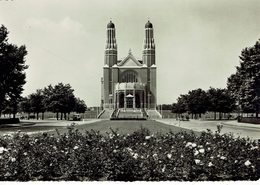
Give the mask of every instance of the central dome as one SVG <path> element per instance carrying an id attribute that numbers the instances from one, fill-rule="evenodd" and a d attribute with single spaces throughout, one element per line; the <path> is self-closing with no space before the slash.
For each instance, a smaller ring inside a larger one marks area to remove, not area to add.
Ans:
<path id="1" fill-rule="evenodd" d="M 152 23 L 148 20 L 149 21 L 145 24 L 145 28 L 153 28 L 153 27 Z"/>
<path id="2" fill-rule="evenodd" d="M 114 22 L 113 24 L 111 20 L 107 25 L 107 28 L 115 28 Z"/>

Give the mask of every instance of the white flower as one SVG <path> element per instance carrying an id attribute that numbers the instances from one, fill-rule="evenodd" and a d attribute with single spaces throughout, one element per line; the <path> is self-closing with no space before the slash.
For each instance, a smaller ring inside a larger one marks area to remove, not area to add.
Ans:
<path id="1" fill-rule="evenodd" d="M 248 159 L 244 164 L 247 166 L 251 165 L 251 163 Z"/>
<path id="2" fill-rule="evenodd" d="M 158 160 L 158 155 L 157 154 L 153 154 L 153 158 L 156 160 Z"/>
<path id="3" fill-rule="evenodd" d="M 198 159 L 196 159 L 194 160 L 196 164 L 199 164 L 201 161 Z"/>
<path id="4" fill-rule="evenodd" d="M 206 145 L 210 145 L 210 142 L 206 142 Z"/>
<path id="5" fill-rule="evenodd" d="M 213 163 L 211 162 L 209 162 L 208 167 L 214 166 L 213 165 Z"/>
<path id="6" fill-rule="evenodd" d="M 138 158 L 138 154 L 136 153 L 134 153 L 133 158 L 136 159 Z"/>
<path id="7" fill-rule="evenodd" d="M 225 160 L 226 158 L 227 157 L 221 156 L 220 159 Z"/>
<path id="8" fill-rule="evenodd" d="M 199 149 L 200 154 L 201 153 L 204 153 L 205 151 L 205 149 L 201 148 L 203 149 Z"/>
<path id="9" fill-rule="evenodd" d="M 7 151 L 7 149 L 3 147 L 0 147 L 0 154 L 1 154 L 5 151 Z"/>
<path id="10" fill-rule="evenodd" d="M 172 155 L 173 154 L 167 154 L 167 158 L 170 159 L 171 159 Z"/>
<path id="11" fill-rule="evenodd" d="M 146 144 L 147 143 L 143 143 L 144 147 Z"/>
<path id="12" fill-rule="evenodd" d="M 76 150 L 80 147 L 76 146 L 72 149 Z"/>
<path id="13" fill-rule="evenodd" d="M 24 152 L 23 155 L 27 156 L 27 152 Z"/>
<path id="14" fill-rule="evenodd" d="M 15 162 L 17 160 L 15 158 L 11 158 L 11 162 Z"/>
<path id="15" fill-rule="evenodd" d="M 209 157 L 212 159 L 215 157 L 213 156 Z"/>
<path id="16" fill-rule="evenodd" d="M 197 146 L 197 144 L 196 143 L 192 143 L 192 146 L 193 148 Z"/>
<path id="17" fill-rule="evenodd" d="M 118 151 L 115 149 L 114 148 L 113 153 L 116 153 Z"/>
<path id="18" fill-rule="evenodd" d="M 203 148 L 203 146 L 201 145 L 197 146 L 200 148 Z"/>
<path id="19" fill-rule="evenodd" d="M 234 163 L 237 163 L 239 161 L 235 160 Z"/>
<path id="20" fill-rule="evenodd" d="M 150 136 L 146 136 L 145 139 L 148 140 L 152 137 Z"/>
<path id="21" fill-rule="evenodd" d="M 164 165 L 162 169 L 163 174 L 164 173 L 166 168 L 166 165 Z"/>
<path id="22" fill-rule="evenodd" d="M 212 149 L 209 147 L 206 149 L 209 151 Z"/>
<path id="23" fill-rule="evenodd" d="M 186 146 L 184 147 L 188 147 L 192 145 L 192 143 L 191 142 L 187 142 Z"/>
<path id="24" fill-rule="evenodd" d="M 126 149 L 130 152 L 132 152 L 132 149 L 128 147 Z"/>
<path id="25" fill-rule="evenodd" d="M 183 158 L 183 155 L 179 156 L 182 158 Z"/>
<path id="26" fill-rule="evenodd" d="M 195 156 L 199 154 L 199 153 L 196 149 L 194 153 Z"/>
<path id="27" fill-rule="evenodd" d="M 252 150 L 258 149 L 258 146 L 254 146 L 256 147 L 251 147 L 251 151 Z"/>
<path id="28" fill-rule="evenodd" d="M 58 148 L 56 146 L 52 146 L 54 147 L 52 148 L 56 150 Z M 75 148 L 75 147 L 74 146 L 74 148 Z"/>

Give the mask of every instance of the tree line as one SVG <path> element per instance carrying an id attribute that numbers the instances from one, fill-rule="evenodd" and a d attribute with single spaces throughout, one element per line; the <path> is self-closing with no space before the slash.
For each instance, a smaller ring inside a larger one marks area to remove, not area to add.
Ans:
<path id="1" fill-rule="evenodd" d="M 214 112 L 214 119 L 216 119 L 216 113 L 219 112 L 219 118 L 221 119 L 223 113 L 229 113 L 236 110 L 240 113 L 254 113 L 255 117 L 258 117 L 260 109 L 260 39 L 251 47 L 247 47 L 242 50 L 239 57 L 240 61 L 240 65 L 236 67 L 236 73 L 230 76 L 227 81 L 227 88 L 210 88 L 209 90 L 205 91 L 201 89 L 197 89 L 189 91 L 188 94 L 180 95 L 177 100 L 177 103 L 172 103 L 172 108 L 173 112 L 180 114 L 187 112 L 192 114 L 195 118 L 199 117 L 207 111 Z"/>
<path id="2" fill-rule="evenodd" d="M 56 113 L 56 118 L 65 119 L 69 118 L 69 114 L 72 112 L 83 113 L 86 111 L 87 107 L 84 101 L 80 99 L 75 97 L 74 91 L 69 84 L 64 84 L 60 83 L 54 86 L 50 85 L 42 89 L 35 90 L 37 91 L 31 94 L 26 97 L 22 97 L 23 86 L 26 82 L 26 75 L 25 71 L 28 67 L 25 63 L 25 57 L 27 53 L 26 47 L 23 45 L 19 47 L 14 44 L 8 43 L 8 35 L 9 33 L 7 29 L 4 25 L 1 25 L 0 30 L 0 118 L 2 113 L 5 114 L 12 114 L 14 119 L 18 111 L 28 113 L 28 118 L 30 117 L 30 113 L 36 114 L 37 119 L 39 119 L 39 114 L 42 113 L 42 118 L 44 118 L 44 112 L 49 111 Z"/>
<path id="3" fill-rule="evenodd" d="M 28 113 L 28 119 L 30 118 L 30 114 L 32 113 L 36 115 L 36 119 L 39 119 L 39 115 L 41 112 L 42 118 L 43 120 L 44 118 L 44 113 L 47 111 L 51 112 L 56 113 L 56 119 L 65 119 L 65 120 L 69 119 L 70 112 L 83 113 L 86 111 L 87 107 L 84 101 L 79 98 L 75 97 L 74 92 L 73 94 L 74 90 L 69 84 L 58 83 L 58 84 L 54 86 L 50 85 L 42 89 L 40 89 L 36 90 L 36 92 L 29 95 L 22 100 L 19 105 L 20 109 L 21 112 Z"/>
<path id="4" fill-rule="evenodd" d="M 192 90 L 187 93 L 188 94 L 183 94 L 178 97 L 177 102 L 172 104 L 172 111 L 180 115 L 187 112 L 187 113 L 191 114 L 191 118 L 201 118 L 201 115 L 206 113 L 207 112 L 214 112 L 214 119 L 216 119 L 216 115 L 218 112 L 219 116 L 219 119 L 222 119 L 223 115 L 223 114 L 232 112 L 235 109 L 236 105 L 235 99 L 232 97 L 227 89 L 215 88 L 209 87 L 211 88 L 206 91 L 205 91 L 199 88 L 199 89 Z"/>

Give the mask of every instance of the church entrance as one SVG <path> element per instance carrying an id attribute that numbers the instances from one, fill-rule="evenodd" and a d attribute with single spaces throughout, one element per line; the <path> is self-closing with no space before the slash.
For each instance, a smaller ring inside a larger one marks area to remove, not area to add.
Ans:
<path id="1" fill-rule="evenodd" d="M 132 96 L 130 97 L 131 96 L 126 96 L 126 108 L 133 108 L 133 97 Z"/>

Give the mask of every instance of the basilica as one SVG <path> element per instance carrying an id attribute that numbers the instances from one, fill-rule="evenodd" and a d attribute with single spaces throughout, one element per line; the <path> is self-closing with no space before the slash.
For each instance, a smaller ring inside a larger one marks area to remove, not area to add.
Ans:
<path id="1" fill-rule="evenodd" d="M 118 60 L 117 44 L 116 39 L 116 30 L 115 25 L 111 20 L 107 25 L 107 37 L 105 49 L 105 53 L 103 71 L 103 76 L 101 79 L 101 107 L 104 109 L 100 117 L 119 117 L 123 115 L 127 117 L 135 116 L 144 117 L 160 116 L 160 115 L 156 110 L 157 95 L 156 88 L 156 71 L 155 48 L 153 24 L 149 21 L 144 26 L 145 35 L 143 47 L 142 60 L 138 60 L 132 53 L 130 49 L 127 56 L 123 60 Z"/>

